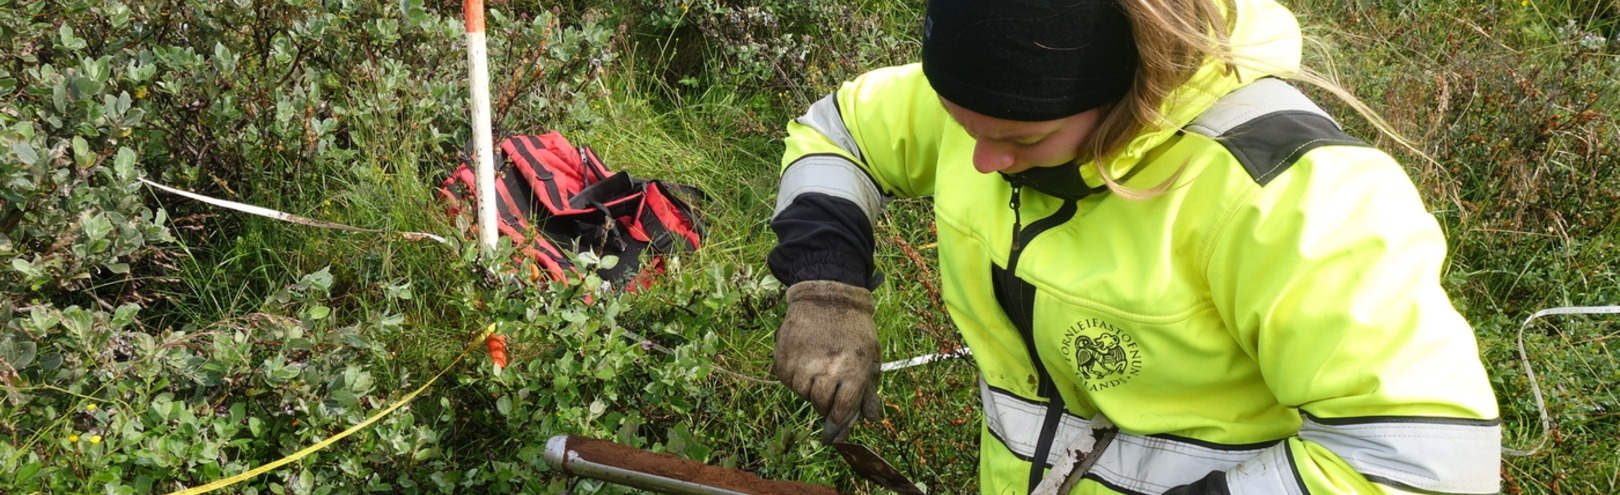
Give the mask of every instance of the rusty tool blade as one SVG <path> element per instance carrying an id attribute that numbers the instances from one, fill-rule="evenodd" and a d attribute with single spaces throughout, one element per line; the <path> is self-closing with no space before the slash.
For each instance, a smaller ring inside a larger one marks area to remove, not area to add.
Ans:
<path id="1" fill-rule="evenodd" d="M 878 484 L 886 489 L 902 495 L 927 495 L 921 489 L 897 469 L 873 451 L 864 446 L 845 442 L 841 440 L 831 444 L 856 474 Z"/>

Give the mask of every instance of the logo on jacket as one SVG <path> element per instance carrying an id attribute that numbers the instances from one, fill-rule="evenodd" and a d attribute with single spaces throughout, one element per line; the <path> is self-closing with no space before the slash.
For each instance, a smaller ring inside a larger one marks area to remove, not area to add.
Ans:
<path id="1" fill-rule="evenodd" d="M 1084 383 L 1087 389 L 1094 392 L 1121 385 L 1140 374 L 1142 367 L 1142 359 L 1138 345 L 1131 336 L 1108 322 L 1096 318 L 1078 321 L 1067 330 L 1063 350 L 1071 358 L 1080 382 Z"/>

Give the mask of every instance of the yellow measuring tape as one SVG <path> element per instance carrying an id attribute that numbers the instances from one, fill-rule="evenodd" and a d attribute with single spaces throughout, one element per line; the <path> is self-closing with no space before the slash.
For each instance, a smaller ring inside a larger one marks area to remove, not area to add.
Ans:
<path id="1" fill-rule="evenodd" d="M 304 457 L 352 434 L 363 429 L 411 401 L 427 389 L 446 373 L 469 352 L 484 342 L 495 330 L 496 326 L 493 322 L 446 367 L 420 387 L 411 392 L 398 401 L 361 422 L 335 435 L 288 456 L 237 475 L 200 486 L 170 493 L 169 495 L 191 495 L 205 493 L 243 481 Z"/>

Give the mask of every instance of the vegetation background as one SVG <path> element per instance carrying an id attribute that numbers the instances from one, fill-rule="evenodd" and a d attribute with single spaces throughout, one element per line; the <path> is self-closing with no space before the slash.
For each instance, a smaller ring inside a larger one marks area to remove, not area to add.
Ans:
<path id="1" fill-rule="evenodd" d="M 781 315 L 781 288 L 764 269 L 782 125 L 838 82 L 869 68 L 914 59 L 921 0 L 814 2 L 787 0 L 491 0 L 488 20 L 497 127 L 508 132 L 559 130 L 625 171 L 706 189 L 707 246 L 672 261 L 672 271 L 650 292 L 579 297 L 600 281 L 548 286 L 488 283 L 456 220 L 446 218 L 432 191 L 459 161 L 470 135 L 460 3 L 447 0 L 55 0 L 0 0 L 0 461 L 0 493 L 165 493 L 218 480 L 279 459 L 356 424 L 449 368 L 445 379 L 375 425 L 309 456 L 223 490 L 228 493 L 627 493 L 627 489 L 550 472 L 540 454 L 551 435 L 575 433 L 854 493 L 875 493 L 816 440 L 818 418 L 768 375 L 771 334 Z M 1502 406 L 1507 447 L 1537 452 L 1506 459 L 1505 493 L 1620 493 L 1620 364 L 1607 346 L 1617 334 L 1614 316 L 1555 316 L 1521 324 L 1543 307 L 1620 304 L 1616 241 L 1620 234 L 1620 4 L 1612 0 L 1439 1 L 1435 0 L 1289 0 L 1314 40 L 1307 61 L 1335 73 L 1433 160 L 1380 140 L 1405 160 L 1453 242 L 1445 284 L 1477 330 Z M 977 410 L 972 363 L 954 359 L 884 376 L 887 419 L 855 432 L 934 493 L 975 493 Z M 880 269 L 890 275 L 877 300 L 886 358 L 904 358 L 960 346 L 938 298 L 928 201 L 903 201 L 879 222 Z M 140 179 L 315 218 L 375 229 L 434 232 L 457 239 L 454 246 L 301 226 L 224 210 L 142 186 Z M 497 371 L 482 352 L 461 352 L 490 323 L 511 338 L 512 367 Z M 1544 430 L 1517 343 L 1522 328 L 1523 350 L 1539 379 L 1551 428 Z M 1372 127 L 1336 103 L 1331 109 L 1359 135 L 1376 139 Z"/>

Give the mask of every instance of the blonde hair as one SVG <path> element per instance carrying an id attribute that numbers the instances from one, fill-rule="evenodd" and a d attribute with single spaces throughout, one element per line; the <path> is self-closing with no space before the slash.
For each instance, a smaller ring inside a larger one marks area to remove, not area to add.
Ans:
<path id="1" fill-rule="evenodd" d="M 1096 166 L 1099 175 L 1113 192 L 1127 198 L 1144 199 L 1160 195 L 1172 187 L 1181 174 L 1181 169 L 1164 181 L 1148 189 L 1137 189 L 1125 186 L 1110 174 L 1105 158 L 1123 149 L 1135 137 L 1148 130 L 1169 124 L 1161 112 L 1162 105 L 1172 92 L 1184 84 L 1210 59 L 1219 60 L 1230 73 L 1244 63 L 1231 49 L 1230 36 L 1234 21 L 1222 13 L 1236 10 L 1232 0 L 1119 0 L 1131 24 L 1140 59 L 1133 82 L 1119 102 L 1107 107 L 1097 127 L 1081 146 L 1083 156 Z M 1379 115 L 1331 78 L 1302 67 L 1293 79 L 1321 88 L 1341 100 L 1365 118 L 1382 133 L 1409 149 L 1422 153 L 1384 121 Z"/>

